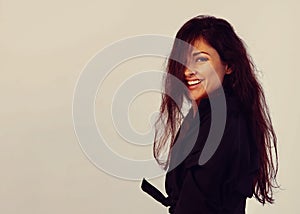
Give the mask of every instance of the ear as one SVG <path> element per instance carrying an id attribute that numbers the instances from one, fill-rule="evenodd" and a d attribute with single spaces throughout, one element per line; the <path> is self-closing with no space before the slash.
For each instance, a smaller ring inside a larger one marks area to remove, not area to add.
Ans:
<path id="1" fill-rule="evenodd" d="M 226 64 L 225 70 L 225 74 L 231 74 L 232 73 L 232 69 L 227 65 Z"/>

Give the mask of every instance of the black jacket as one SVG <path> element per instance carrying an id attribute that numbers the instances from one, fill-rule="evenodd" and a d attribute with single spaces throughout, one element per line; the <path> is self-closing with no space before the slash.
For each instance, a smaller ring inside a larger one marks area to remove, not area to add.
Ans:
<path id="1" fill-rule="evenodd" d="M 170 169 L 166 175 L 165 186 L 168 197 L 165 197 L 144 179 L 142 183 L 142 189 L 147 192 L 164 205 L 169 207 L 169 213 L 178 214 L 245 214 L 246 197 L 252 197 L 254 188 L 253 181 L 259 166 L 257 150 L 255 142 L 252 136 L 250 127 L 249 120 L 236 96 L 231 92 L 225 90 L 225 94 L 227 110 L 225 129 L 219 145 L 211 158 L 203 165 L 199 165 L 199 158 L 207 139 L 211 126 L 211 117 L 212 113 L 209 98 L 202 99 L 198 107 L 199 112 L 200 124 L 193 116 L 192 109 L 186 116 L 178 133 L 183 130 L 184 138 L 175 143 L 181 144 L 180 149 L 175 152 L 171 151 Z M 172 165 L 175 161 L 179 151 L 186 151 L 190 151 L 186 158 L 178 165 L 172 169 Z M 189 137 L 194 131 L 198 132 L 196 143 L 190 142 Z M 194 145 L 189 149 L 185 149 L 190 144 Z"/>

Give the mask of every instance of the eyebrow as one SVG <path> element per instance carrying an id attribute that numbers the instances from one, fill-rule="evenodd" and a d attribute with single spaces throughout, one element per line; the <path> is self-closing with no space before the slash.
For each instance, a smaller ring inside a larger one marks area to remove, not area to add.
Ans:
<path id="1" fill-rule="evenodd" d="M 196 52 L 192 54 L 193 56 L 193 57 L 202 53 L 206 54 L 210 56 L 210 54 L 206 52 L 202 51 L 198 52 Z"/>

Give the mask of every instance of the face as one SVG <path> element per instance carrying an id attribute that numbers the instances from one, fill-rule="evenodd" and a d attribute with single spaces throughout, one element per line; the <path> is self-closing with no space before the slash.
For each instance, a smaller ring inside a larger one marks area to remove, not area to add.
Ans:
<path id="1" fill-rule="evenodd" d="M 187 60 L 188 64 L 188 68 L 184 72 L 185 76 L 186 84 L 189 90 L 190 98 L 194 100 L 199 103 L 202 98 L 206 97 L 221 86 L 225 75 L 231 73 L 231 71 L 221 60 L 219 55 L 217 51 L 212 47 L 203 39 L 199 39 L 193 44 L 194 48 L 189 55 Z"/>

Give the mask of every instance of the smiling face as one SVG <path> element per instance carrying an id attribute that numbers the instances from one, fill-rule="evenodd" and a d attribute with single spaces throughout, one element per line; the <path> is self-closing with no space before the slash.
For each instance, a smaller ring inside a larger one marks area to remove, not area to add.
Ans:
<path id="1" fill-rule="evenodd" d="M 219 55 L 217 51 L 207 43 L 204 39 L 200 38 L 193 44 L 194 48 L 189 55 L 187 60 L 188 64 L 188 68 L 186 68 L 184 72 L 185 76 L 186 84 L 189 90 L 190 98 L 194 100 L 199 103 L 202 98 L 206 97 L 221 86 L 225 75 L 231 73 L 231 71 L 221 60 Z"/>

